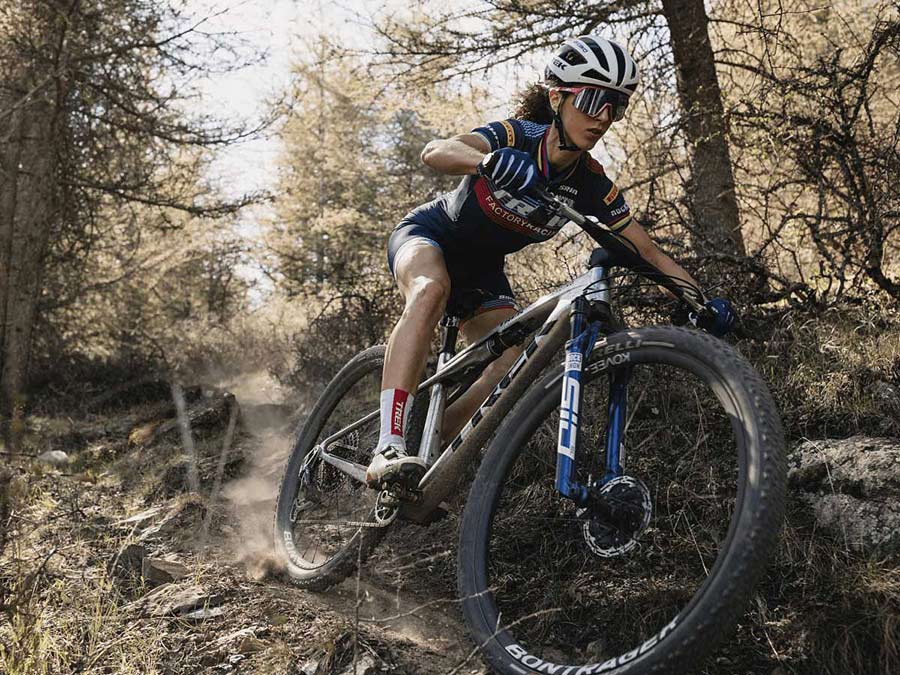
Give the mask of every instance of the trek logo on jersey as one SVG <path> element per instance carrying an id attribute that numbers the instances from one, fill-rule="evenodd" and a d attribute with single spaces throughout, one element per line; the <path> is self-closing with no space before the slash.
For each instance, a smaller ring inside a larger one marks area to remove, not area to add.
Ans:
<path id="1" fill-rule="evenodd" d="M 608 206 L 615 200 L 619 193 L 617 186 L 613 184 L 608 194 L 603 199 L 604 203 Z"/>
<path id="2" fill-rule="evenodd" d="M 559 230 L 563 223 L 557 224 L 552 220 L 545 225 L 541 225 L 531 222 L 527 217 L 535 207 L 513 197 L 504 191 L 492 192 L 486 180 L 482 178 L 475 183 L 475 191 L 480 208 L 487 215 L 489 219 L 505 228 L 524 234 L 533 238 L 544 239 L 550 238 Z"/>

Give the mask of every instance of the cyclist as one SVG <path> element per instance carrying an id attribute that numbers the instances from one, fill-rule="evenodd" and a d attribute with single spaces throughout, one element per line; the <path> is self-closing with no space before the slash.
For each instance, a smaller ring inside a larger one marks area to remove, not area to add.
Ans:
<path id="1" fill-rule="evenodd" d="M 546 66 L 544 81 L 525 91 L 514 118 L 489 123 L 464 134 L 429 142 L 421 153 L 424 164 L 444 174 L 464 176 L 455 190 L 411 211 L 392 232 L 388 245 L 388 262 L 406 305 L 388 341 L 382 380 L 380 435 L 366 478 L 369 485 L 421 476 L 425 469 L 422 459 L 407 454 L 404 437 L 415 390 L 423 372 L 433 332 L 449 301 L 461 303 L 467 289 L 479 289 L 480 302 L 463 316 L 459 329 L 468 343 L 476 341 L 515 313 L 515 301 L 504 271 L 504 257 L 530 244 L 552 238 L 567 221 L 557 216 L 546 222 L 536 216 L 540 203 L 529 192 L 539 186 L 632 241 L 642 256 L 666 274 L 699 287 L 690 275 L 657 247 L 633 218 L 625 198 L 589 152 L 615 122 L 621 120 L 639 81 L 639 66 L 621 45 L 594 34 L 566 40 Z M 443 441 L 451 440 L 512 365 L 520 350 L 508 349 L 445 413 Z M 721 298 L 708 303 L 717 311 L 714 333 L 725 334 L 737 320 L 729 303 Z"/>

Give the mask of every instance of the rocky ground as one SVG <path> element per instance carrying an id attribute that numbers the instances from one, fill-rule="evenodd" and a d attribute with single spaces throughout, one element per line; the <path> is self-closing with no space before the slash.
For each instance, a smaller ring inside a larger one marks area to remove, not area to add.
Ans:
<path id="1" fill-rule="evenodd" d="M 185 389 L 182 416 L 167 385 L 153 382 L 102 400 L 69 401 L 30 419 L 25 454 L 10 456 L 2 477 L 0 563 L 0 673 L 270 673 L 300 675 L 486 673 L 465 635 L 454 597 L 454 546 L 458 521 L 455 514 L 427 529 L 399 524 L 362 572 L 328 593 L 313 594 L 294 587 L 279 577 L 268 547 L 274 494 L 297 413 L 252 377 L 220 390 Z M 705 667 L 706 674 L 900 673 L 900 574 L 896 565 L 899 444 L 891 440 L 857 441 L 856 449 L 830 445 L 794 448 L 790 517 L 777 560 L 736 635 Z"/>
<path id="2" fill-rule="evenodd" d="M 6 474 L 4 503 L 12 504 L 5 533 L 8 543 L 0 561 L 0 607 L 11 619 L 0 624 L 0 673 L 286 673 L 312 675 L 389 672 L 406 673 L 482 672 L 453 610 L 452 583 L 425 589 L 384 587 L 369 569 L 327 593 L 313 594 L 297 589 L 273 574 L 268 548 L 274 491 L 293 421 L 289 409 L 248 398 L 242 406 L 221 391 L 186 390 L 186 411 L 198 470 L 194 477 L 175 409 L 167 398 L 84 414 L 77 422 L 67 415 L 30 419 L 30 447 L 44 450 L 15 458 L 14 469 Z M 416 564 L 417 556 L 449 558 L 450 547 L 434 541 L 427 550 L 397 547 L 404 537 L 402 530 L 388 538 L 382 556 L 405 556 L 404 564 Z M 452 541 L 452 523 L 446 522 L 439 537 Z"/>

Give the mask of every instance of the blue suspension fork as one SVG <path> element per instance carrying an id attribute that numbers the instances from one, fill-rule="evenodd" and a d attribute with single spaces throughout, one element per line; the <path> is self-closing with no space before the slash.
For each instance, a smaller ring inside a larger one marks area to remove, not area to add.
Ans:
<path id="1" fill-rule="evenodd" d="M 623 475 L 622 463 L 624 451 L 623 439 L 627 410 L 627 387 L 631 373 L 631 367 L 624 367 L 614 370 L 610 379 L 607 421 L 606 446 L 606 461 L 605 472 L 601 482 L 604 484 L 617 477 Z"/>
<path id="2" fill-rule="evenodd" d="M 575 474 L 575 452 L 577 448 L 579 417 L 583 397 L 582 386 L 582 370 L 590 355 L 601 327 L 601 320 L 588 320 L 589 302 L 583 298 L 577 298 L 573 304 L 570 339 L 566 344 L 566 357 L 562 388 L 557 461 L 556 486 L 561 495 L 572 500 L 580 506 L 587 505 L 589 496 L 589 487 L 576 482 Z M 601 484 L 623 474 L 621 452 L 627 408 L 627 389 L 631 368 L 618 368 L 613 371 L 610 382 L 606 437 L 605 470 Z"/>
<path id="3" fill-rule="evenodd" d="M 588 488 L 575 481 L 575 455 L 578 437 L 579 416 L 582 400 L 582 369 L 589 357 L 600 328 L 600 321 L 588 321 L 589 302 L 583 297 L 578 297 L 573 303 L 570 338 L 566 345 L 565 369 L 562 384 L 562 397 L 560 409 L 560 422 L 557 453 L 556 488 L 565 497 L 571 499 L 580 505 L 586 504 L 588 499 Z"/>

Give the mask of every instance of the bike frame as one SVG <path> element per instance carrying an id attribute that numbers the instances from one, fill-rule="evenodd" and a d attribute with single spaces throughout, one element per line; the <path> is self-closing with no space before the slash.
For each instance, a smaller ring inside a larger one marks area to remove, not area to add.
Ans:
<path id="1" fill-rule="evenodd" d="M 418 454 L 429 467 L 417 487 L 422 491 L 415 503 L 403 504 L 402 516 L 423 523 L 457 485 L 462 474 L 530 384 L 534 382 L 563 344 L 566 351 L 563 375 L 557 455 L 556 486 L 561 495 L 580 505 L 587 504 L 589 488 L 575 479 L 578 418 L 582 397 L 582 373 L 598 337 L 608 332 L 611 325 L 609 268 L 623 262 L 608 248 L 622 247 L 612 232 L 547 194 L 543 196 L 554 209 L 579 225 L 606 248 L 596 249 L 591 256 L 588 271 L 556 292 L 545 295 L 457 354 L 455 348 L 458 319 L 448 315 L 442 323 L 444 334 L 436 372 L 418 386 L 417 395 L 429 392 L 429 408 Z M 478 377 L 485 367 L 509 348 L 521 345 L 531 334 L 535 336 L 487 398 L 443 452 L 439 453 L 444 407 Z M 617 369 L 611 379 L 605 445 L 605 469 L 600 485 L 622 474 L 622 455 L 627 403 L 628 369 Z M 330 451 L 346 435 L 377 418 L 380 410 L 376 410 L 328 437 L 315 448 L 322 460 L 356 480 L 364 483 L 366 467 L 341 458 Z M 639 273 L 671 289 L 695 311 L 702 311 L 702 304 L 684 293 L 671 279 L 631 251 L 631 260 L 624 260 L 625 266 L 635 268 L 638 259 Z"/>

